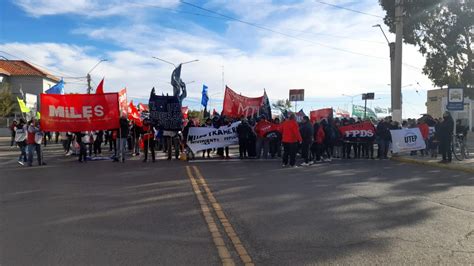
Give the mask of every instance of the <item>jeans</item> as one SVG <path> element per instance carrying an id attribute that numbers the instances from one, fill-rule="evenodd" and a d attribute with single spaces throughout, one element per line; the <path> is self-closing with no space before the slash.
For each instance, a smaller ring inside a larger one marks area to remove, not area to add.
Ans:
<path id="1" fill-rule="evenodd" d="M 154 139 L 150 138 L 152 139 L 146 140 L 144 142 L 144 154 L 145 156 L 144 161 L 146 162 L 148 158 L 148 152 L 150 149 L 152 161 L 154 162 L 155 160 L 155 143 Z"/>
<path id="2" fill-rule="evenodd" d="M 257 138 L 256 146 L 257 158 L 261 158 L 262 150 L 263 148 L 263 158 L 266 159 L 268 158 L 269 150 L 269 139 L 267 138 L 257 137 Z"/>
<path id="3" fill-rule="evenodd" d="M 242 138 L 240 139 L 239 140 L 239 152 L 240 158 L 246 158 L 247 156 L 247 146 L 248 140 L 246 138 Z"/>
<path id="4" fill-rule="evenodd" d="M 290 166 L 295 166 L 296 160 L 296 155 L 298 147 L 298 143 L 296 142 L 292 143 L 283 143 L 284 150 L 283 157 L 283 163 L 284 165 L 288 165 L 288 158 Z"/>
<path id="5" fill-rule="evenodd" d="M 127 138 L 117 138 L 117 154 L 116 159 L 120 160 L 125 161 L 125 157 L 126 149 Z"/>
<path id="6" fill-rule="evenodd" d="M 387 158 L 388 153 L 389 149 L 390 141 L 381 139 L 379 139 L 378 142 L 378 152 L 379 158 Z"/>
<path id="7" fill-rule="evenodd" d="M 38 161 L 38 165 L 42 165 L 41 144 L 28 144 L 28 165 L 31 166 L 32 166 L 33 160 L 33 154 L 36 150 L 36 153 Z"/>
<path id="8" fill-rule="evenodd" d="M 82 142 L 80 143 L 79 144 L 79 159 L 78 157 L 79 162 L 86 161 L 86 153 L 87 155 L 86 148 L 86 144 Z"/>
<path id="9" fill-rule="evenodd" d="M 309 152 L 311 143 L 302 143 L 301 149 L 302 153 L 301 154 L 302 158 L 304 161 L 304 163 L 308 163 L 309 161 Z"/>
<path id="10" fill-rule="evenodd" d="M 19 146 L 21 153 L 18 159 L 18 161 L 27 162 L 26 143 L 24 142 L 18 142 L 17 145 Z"/>

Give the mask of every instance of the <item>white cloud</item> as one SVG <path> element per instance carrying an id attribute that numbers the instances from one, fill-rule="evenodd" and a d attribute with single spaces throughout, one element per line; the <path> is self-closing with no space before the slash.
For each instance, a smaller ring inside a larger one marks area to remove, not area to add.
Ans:
<path id="1" fill-rule="evenodd" d="M 184 30 L 173 29 L 150 23 L 124 23 L 115 27 L 83 28 L 75 29 L 74 33 L 105 43 L 112 42 L 121 48 L 116 51 L 101 51 L 91 47 L 83 47 L 65 44 L 41 43 L 26 44 L 14 43 L 0 45 L 0 50 L 26 56 L 32 60 L 53 70 L 83 76 L 101 58 L 108 58 L 92 74 L 96 83 L 105 75 L 106 79 L 105 88 L 109 91 L 116 91 L 126 86 L 130 95 L 146 98 L 152 86 L 171 94 L 171 85 L 167 84 L 172 70 L 171 66 L 151 58 L 157 56 L 176 63 L 198 58 L 199 62 L 183 66 L 182 76 L 185 81 L 196 81 L 188 86 L 189 97 L 199 98 L 202 84 L 209 85 L 210 94 L 222 99 L 222 66 L 224 66 L 225 83 L 235 90 L 249 96 L 260 96 L 265 88 L 272 100 L 287 98 L 289 89 L 306 88 L 306 97 L 314 100 L 305 102 L 305 107 L 344 106 L 350 99 L 331 100 L 345 94 L 354 94 L 373 91 L 385 98 L 373 105 L 389 106 L 390 65 L 388 58 L 388 48 L 380 31 L 370 26 L 378 22 L 376 18 L 354 14 L 346 11 L 332 9 L 309 1 L 281 7 L 268 1 L 255 2 L 235 1 L 226 8 L 233 6 L 235 14 L 261 21 L 273 29 L 296 37 L 291 38 L 231 21 L 218 23 L 226 23 L 227 29 L 222 35 L 189 21 L 181 21 Z M 424 101 L 427 99 L 415 94 L 413 86 L 404 89 L 404 93 L 412 98 L 405 100 L 407 115 L 414 116 L 425 111 Z M 431 87 L 430 81 L 417 70 L 405 67 L 403 74 L 403 85 L 419 82 L 425 88 Z M 404 62 L 421 67 L 425 61 L 415 47 L 404 45 Z M 56 9 L 55 13 L 80 12 L 80 5 L 96 5 L 91 1 L 77 1 L 75 6 L 63 11 Z M 85 85 L 69 83 L 66 88 L 76 91 L 84 91 Z M 386 59 L 366 57 L 328 48 L 328 46 Z M 374 4 L 368 7 L 368 12 L 382 14 L 381 8 Z M 294 31 L 290 29 L 318 33 L 310 34 Z M 55 1 L 43 1 L 43 7 Z M 220 2 L 214 1 L 208 6 L 217 6 Z M 160 1 L 172 5 L 175 1 Z M 348 38 L 339 38 L 332 35 L 348 36 Z M 41 13 L 40 7 L 37 14 Z"/>
<path id="2" fill-rule="evenodd" d="M 35 17 L 50 15 L 71 14 L 78 14 L 89 17 L 95 17 L 117 15 L 129 15 L 133 14 L 133 9 L 145 9 L 151 6 L 168 8 L 178 6 L 176 5 L 180 2 L 176 0 L 141 0 L 140 2 L 128 0 L 49 0 L 15 0 L 14 2 L 27 13 Z"/>

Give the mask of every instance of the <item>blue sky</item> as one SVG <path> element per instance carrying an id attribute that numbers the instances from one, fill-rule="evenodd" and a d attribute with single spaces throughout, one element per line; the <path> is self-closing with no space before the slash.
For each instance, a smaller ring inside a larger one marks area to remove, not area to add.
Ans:
<path id="1" fill-rule="evenodd" d="M 313 109 L 329 107 L 350 109 L 351 98 L 356 104 L 363 104 L 358 95 L 365 92 L 376 92 L 376 99 L 367 106 L 390 107 L 388 48 L 380 31 L 371 25 L 384 23 L 378 17 L 359 14 L 313 1 L 234 0 L 190 1 L 191 5 L 174 0 L 139 0 L 135 1 L 119 0 L 3 0 L 0 12 L 0 55 L 12 59 L 23 59 L 44 67 L 54 74 L 65 78 L 67 91 L 79 92 L 85 89 L 85 79 L 72 77 L 84 77 L 91 67 L 101 59 L 108 59 L 91 73 L 95 85 L 105 76 L 105 91 L 116 91 L 126 86 L 130 96 L 137 101 L 146 102 L 146 97 L 153 86 L 159 91 L 171 93 L 170 76 L 173 67 L 152 58 L 156 56 L 177 63 L 195 59 L 199 62 L 183 66 L 182 79 L 188 82 L 189 97 L 185 103 L 193 109 L 199 109 L 199 96 L 203 84 L 208 85 L 211 98 L 211 108 L 221 109 L 224 84 L 247 96 L 260 96 L 265 88 L 272 101 L 287 98 L 289 89 L 305 88 L 306 101 L 297 104 L 307 112 Z M 412 117 L 425 112 L 426 90 L 431 88 L 431 83 L 421 72 L 424 60 L 414 46 L 404 45 L 404 62 L 414 67 L 403 67 L 403 89 L 404 117 Z M 376 0 L 351 1 L 347 0 L 327 0 L 326 2 L 380 16 L 384 15 Z M 192 5 L 201 7 L 269 29 L 264 30 L 207 12 Z"/>

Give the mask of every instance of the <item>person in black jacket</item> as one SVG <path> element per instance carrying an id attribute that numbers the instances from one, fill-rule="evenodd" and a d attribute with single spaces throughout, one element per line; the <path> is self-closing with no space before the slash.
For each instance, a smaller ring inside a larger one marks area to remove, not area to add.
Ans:
<path id="1" fill-rule="evenodd" d="M 454 123 L 453 119 L 448 111 L 446 111 L 443 115 L 443 121 L 440 123 L 439 128 L 437 135 L 440 144 L 439 146 L 440 152 L 442 155 L 442 161 L 439 162 L 442 163 L 449 163 L 452 161 L 451 146 L 452 139 L 453 137 Z"/>
<path id="2" fill-rule="evenodd" d="M 116 162 L 120 160 L 123 162 L 125 161 L 125 156 L 126 148 L 127 138 L 129 134 L 129 127 L 127 118 L 123 117 L 121 117 L 119 123 L 120 125 L 119 132 L 117 140 L 117 155 L 114 160 Z"/>
<path id="3" fill-rule="evenodd" d="M 249 138 L 250 135 L 252 130 L 249 125 L 247 119 L 243 118 L 241 120 L 241 125 L 240 123 L 237 127 L 237 131 L 239 142 L 239 158 L 242 159 L 246 159 L 247 157 L 247 146 Z"/>
<path id="4" fill-rule="evenodd" d="M 304 116 L 303 119 L 302 123 L 300 127 L 300 132 L 302 139 L 301 149 L 302 153 L 301 152 L 302 159 L 305 161 L 300 165 L 303 166 L 309 166 L 309 157 L 310 159 L 309 153 L 310 147 L 313 141 L 313 126 L 312 126 L 308 116 Z"/>
<path id="5" fill-rule="evenodd" d="M 390 145 L 391 137 L 390 131 L 391 125 L 388 117 L 378 123 L 376 130 L 376 135 L 378 147 L 378 156 L 376 156 L 380 159 L 387 159 L 388 157 L 389 145 Z"/>

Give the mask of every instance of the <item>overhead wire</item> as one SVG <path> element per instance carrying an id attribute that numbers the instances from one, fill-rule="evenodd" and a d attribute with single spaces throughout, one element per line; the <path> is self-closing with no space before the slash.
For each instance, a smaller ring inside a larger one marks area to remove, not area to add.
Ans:
<path id="1" fill-rule="evenodd" d="M 373 17 L 382 18 L 382 19 L 385 17 L 378 15 L 372 14 L 365 12 L 353 9 L 352 9 L 338 5 L 325 2 L 324 1 L 314 0 L 315 2 L 329 6 L 336 8 L 341 9 L 348 11 Z"/>
<path id="2" fill-rule="evenodd" d="M 234 21 L 254 27 L 263 30 L 267 31 L 287 37 L 293 39 L 310 43 L 316 45 L 325 47 L 330 49 L 339 51 L 351 54 L 372 58 L 385 60 L 389 60 L 388 58 L 366 54 L 341 48 L 310 40 L 302 38 L 292 35 L 257 24 L 226 15 L 219 12 L 208 9 L 188 2 L 183 0 L 180 0 L 180 3 L 211 13 L 217 15 L 221 16 L 230 20 Z M 405 66 L 420 70 L 422 70 L 418 67 L 403 63 Z M 355 10 L 350 10 L 353 11 Z"/>

